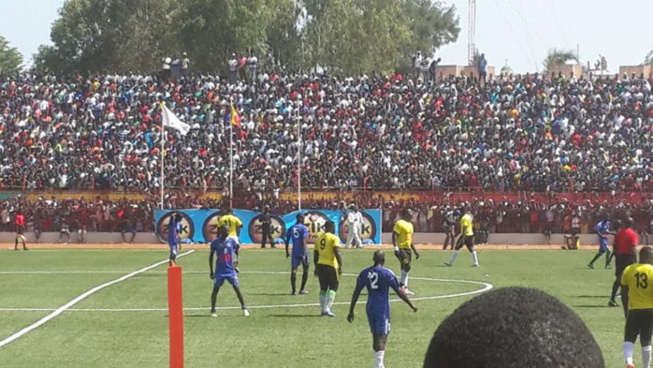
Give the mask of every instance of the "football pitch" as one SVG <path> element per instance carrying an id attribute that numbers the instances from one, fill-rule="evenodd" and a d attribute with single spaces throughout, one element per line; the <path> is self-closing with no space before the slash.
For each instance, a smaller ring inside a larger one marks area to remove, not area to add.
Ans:
<path id="1" fill-rule="evenodd" d="M 168 363 L 168 339 L 166 261 L 168 252 L 163 250 L 60 250 L 0 251 L 0 366 L 10 368 L 44 367 L 125 368 L 166 367 Z M 334 308 L 337 318 L 319 317 L 317 279 L 311 274 L 308 283 L 309 295 L 290 296 L 289 265 L 282 250 L 242 250 L 239 281 L 252 317 L 243 317 L 233 290 L 227 285 L 221 289 L 218 299 L 218 318 L 210 318 L 209 311 L 212 282 L 209 277 L 208 250 L 199 249 L 182 256 L 185 317 L 185 366 L 190 368 L 221 367 L 373 367 L 373 355 L 363 296 L 356 310 L 356 319 L 352 325 L 346 319 L 356 275 L 371 264 L 372 250 L 343 250 L 343 275 Z M 465 301 L 491 287 L 520 286 L 535 287 L 556 296 L 578 313 L 587 324 L 601 347 L 608 367 L 622 367 L 621 353 L 624 319 L 622 308 L 606 307 L 615 271 L 603 269 L 601 259 L 593 271 L 585 267 L 595 251 L 515 250 L 485 250 L 479 248 L 480 268 L 471 268 L 471 255 L 462 251 L 454 268 L 443 267 L 450 251 L 422 250 L 420 259 L 414 262 L 409 283 L 418 312 L 414 313 L 401 301 L 392 304 L 392 328 L 386 352 L 386 366 L 391 367 L 421 367 L 428 344 L 439 323 Z M 399 274 L 398 260 L 387 250 L 387 267 Z M 636 361 L 640 360 L 637 346 Z"/>

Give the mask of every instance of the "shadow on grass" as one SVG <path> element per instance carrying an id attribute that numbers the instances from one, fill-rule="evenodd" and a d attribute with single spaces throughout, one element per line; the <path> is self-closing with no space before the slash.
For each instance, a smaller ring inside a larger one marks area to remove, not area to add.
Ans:
<path id="1" fill-rule="evenodd" d="M 614 307 L 610 307 L 606 304 L 604 305 L 574 305 L 571 307 L 578 308 L 613 308 L 617 309 Z"/>
<path id="2" fill-rule="evenodd" d="M 579 295 L 581 296 L 576 296 L 574 297 L 581 298 L 597 298 L 604 299 L 608 300 L 610 298 L 603 295 Z"/>
<path id="3" fill-rule="evenodd" d="M 288 315 L 280 314 L 276 314 L 272 315 L 269 315 L 269 317 L 278 318 L 305 318 L 324 317 L 318 314 L 300 314 L 302 315 L 294 314 L 286 314 Z"/>
<path id="4" fill-rule="evenodd" d="M 249 293 L 246 295 L 259 296 L 276 296 L 274 297 L 289 296 L 290 298 L 291 294 L 289 293 Z"/>

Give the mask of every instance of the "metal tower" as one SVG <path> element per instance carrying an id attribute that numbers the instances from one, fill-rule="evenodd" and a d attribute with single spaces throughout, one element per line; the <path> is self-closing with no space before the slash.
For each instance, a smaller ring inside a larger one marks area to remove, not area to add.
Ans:
<path id="1" fill-rule="evenodd" d="M 469 25 L 468 51 L 468 58 L 469 66 L 473 64 L 475 54 L 476 54 L 475 36 L 476 24 L 476 0 L 469 0 L 469 17 L 468 21 Z"/>

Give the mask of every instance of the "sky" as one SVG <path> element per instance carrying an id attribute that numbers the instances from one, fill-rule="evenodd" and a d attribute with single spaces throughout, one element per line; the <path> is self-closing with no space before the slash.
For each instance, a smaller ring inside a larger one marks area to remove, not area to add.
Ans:
<path id="1" fill-rule="evenodd" d="M 606 57 L 610 72 L 617 71 L 619 65 L 636 65 L 642 62 L 649 51 L 653 49 L 653 39 L 650 26 L 653 20 L 653 0 L 477 0 L 476 45 L 480 52 L 484 52 L 490 64 L 499 68 L 507 63 L 515 72 L 526 72 L 541 71 L 543 62 L 549 49 L 579 50 L 581 61 L 594 63 L 601 54 Z M 3 7 L 0 16 L 0 31 L 23 55 L 28 64 L 39 45 L 50 43 L 50 27 L 65 0 L 1 0 Z M 442 64 L 466 65 L 468 56 L 468 0 L 444 0 L 445 4 L 455 4 L 459 15 L 461 31 L 457 42 L 443 47 L 437 54 L 442 58 Z"/>

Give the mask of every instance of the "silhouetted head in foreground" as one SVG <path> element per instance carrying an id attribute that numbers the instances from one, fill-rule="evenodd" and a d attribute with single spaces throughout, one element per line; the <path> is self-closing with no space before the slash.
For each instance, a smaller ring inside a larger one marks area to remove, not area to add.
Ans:
<path id="1" fill-rule="evenodd" d="M 539 290 L 517 287 L 510 287 L 487 292 L 463 304 L 440 324 L 432 339 L 425 358 L 424 368 L 550 368 L 605 367 L 602 353 L 593 336 L 579 317 L 568 307 L 555 298 Z"/>

